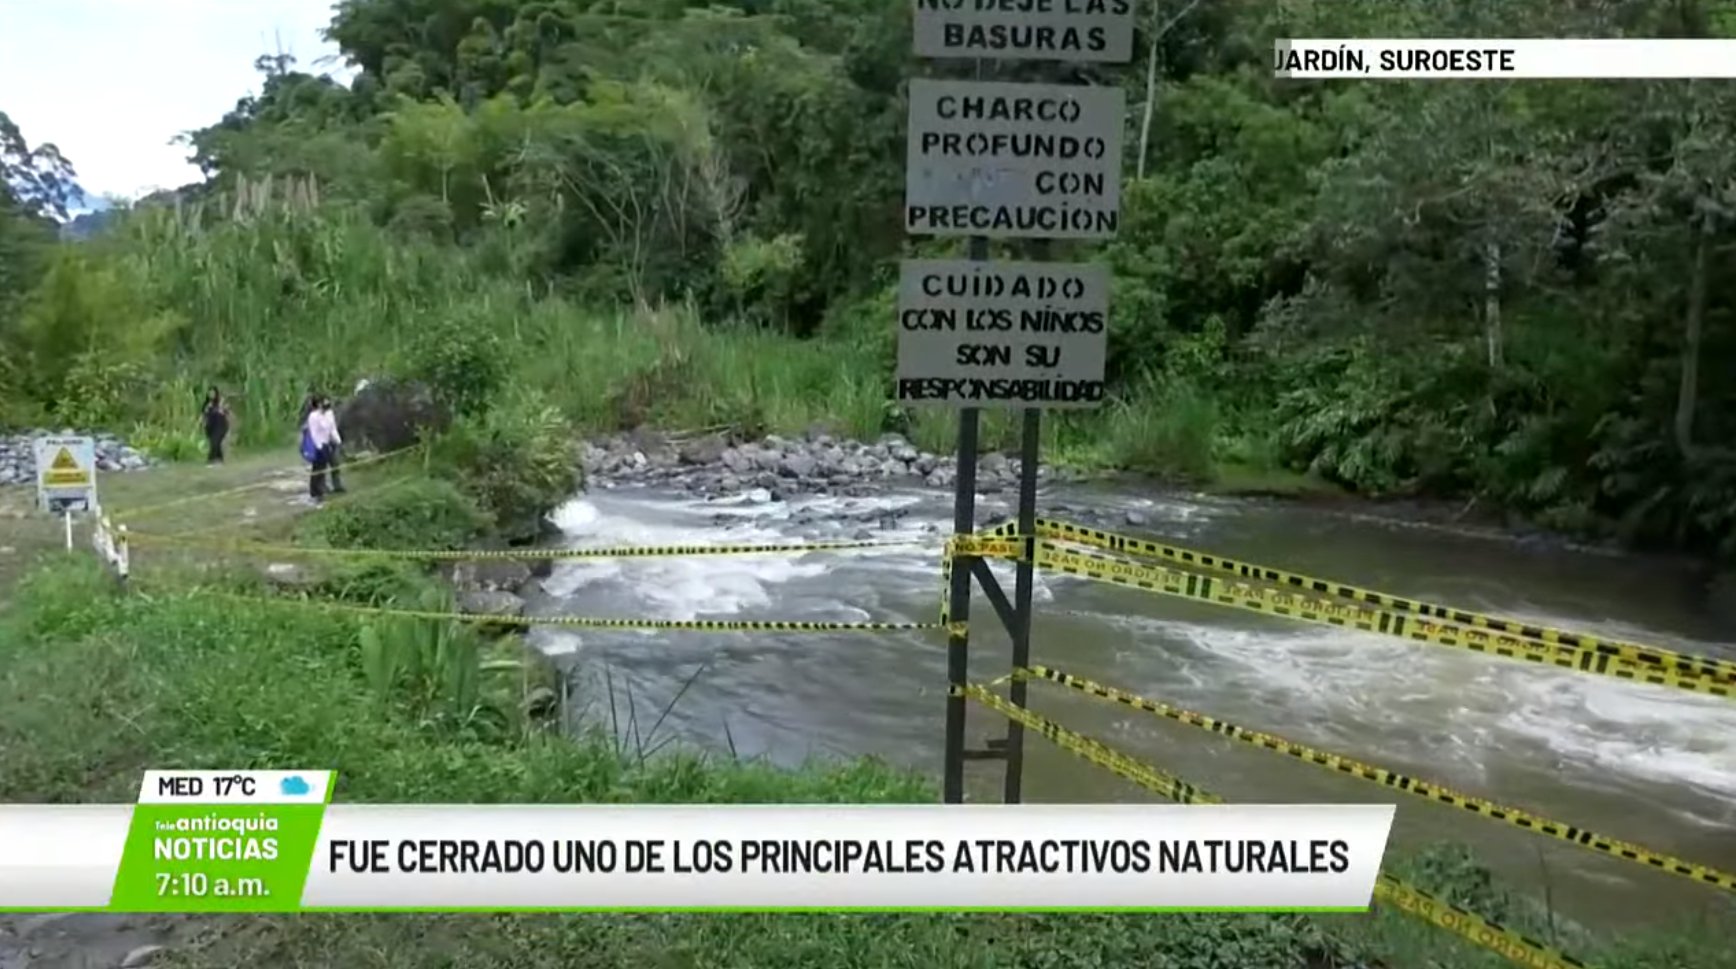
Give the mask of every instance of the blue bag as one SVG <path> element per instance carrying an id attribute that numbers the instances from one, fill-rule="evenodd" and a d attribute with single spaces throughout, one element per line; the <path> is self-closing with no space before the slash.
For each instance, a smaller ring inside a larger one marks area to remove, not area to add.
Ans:
<path id="1" fill-rule="evenodd" d="M 310 464 L 314 464 L 318 456 L 318 450 L 315 446 L 308 427 L 303 426 L 300 447 L 302 459 Z"/>

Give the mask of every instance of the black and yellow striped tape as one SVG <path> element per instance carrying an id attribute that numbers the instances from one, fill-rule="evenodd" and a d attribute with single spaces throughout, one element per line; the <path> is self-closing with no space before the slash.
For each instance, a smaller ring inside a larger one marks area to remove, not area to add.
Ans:
<path id="1" fill-rule="evenodd" d="M 1560 951 L 1381 872 L 1377 877 L 1374 894 L 1377 900 L 1444 929 L 1478 946 L 1493 952 L 1526 969 L 1589 969 L 1586 963 Z"/>
<path id="2" fill-rule="evenodd" d="M 953 695 L 961 695 L 1003 715 L 1062 748 L 1172 801 L 1189 804 L 1223 804 L 1222 799 L 1183 780 L 1129 756 L 1098 740 L 1070 730 L 1050 719 L 1018 706 L 981 686 L 967 684 L 952 689 Z"/>
<path id="3" fill-rule="evenodd" d="M 1240 583 L 1230 583 L 1204 575 L 1090 553 L 1066 551 L 1046 543 L 1038 543 L 1037 566 L 1112 584 L 1260 613 L 1349 628 L 1620 679 L 1667 687 L 1729 699 L 1736 699 L 1736 686 L 1708 678 L 1676 674 L 1586 649 L 1515 637 L 1488 630 L 1467 628 L 1342 601 L 1316 599 Z"/>
<path id="4" fill-rule="evenodd" d="M 999 559 L 1013 561 L 1024 561 L 1032 555 L 1034 540 L 1015 536 L 955 535 L 948 540 L 946 551 L 947 557 L 962 556 Z"/>
<path id="5" fill-rule="evenodd" d="M 756 620 L 671 620 L 561 616 L 518 616 L 506 614 L 447 612 L 379 607 L 322 600 L 245 596 L 202 590 L 203 595 L 263 605 L 310 608 L 396 618 L 510 626 L 533 626 L 614 629 L 637 629 L 671 631 L 788 633 L 840 633 L 845 632 L 888 633 L 921 632 L 948 629 L 945 625 L 934 623 L 852 622 Z"/>
<path id="6" fill-rule="evenodd" d="M 950 622 L 951 586 L 955 557 L 990 558 L 1023 561 L 1031 556 L 1035 541 L 1022 538 L 991 538 L 981 535 L 966 534 L 949 536 L 943 552 L 941 567 L 941 600 L 940 617 L 943 624 Z"/>
<path id="7" fill-rule="evenodd" d="M 1133 557 L 1158 559 L 1355 601 L 1405 615 L 1445 620 L 1459 626 L 1488 629 L 1527 639 L 1589 651 L 1683 675 L 1736 684 L 1736 661 L 1690 655 L 1658 647 L 1594 636 L 1389 594 L 1181 547 L 1052 519 L 1038 518 L 1037 536 L 1100 549 Z M 987 533 L 992 536 L 1009 533 L 1016 523 L 1006 523 Z"/>
<path id="8" fill-rule="evenodd" d="M 951 620 L 950 610 L 951 606 L 951 592 L 954 563 L 952 549 L 950 545 L 942 556 L 940 595 L 939 622 L 944 625 L 949 624 Z"/>
<path id="9" fill-rule="evenodd" d="M 583 549 L 439 550 L 352 549 L 269 544 L 240 541 L 133 532 L 130 537 L 139 545 L 157 544 L 285 558 L 334 558 L 383 560 L 448 561 L 507 560 L 534 561 L 659 557 L 696 557 L 765 554 L 796 554 L 905 547 L 919 545 L 911 541 L 861 541 L 712 546 L 697 545 L 620 547 Z"/>
<path id="10" fill-rule="evenodd" d="M 1047 680 L 1086 694 L 1166 718 L 1384 786 L 1435 803 L 1451 806 L 1594 851 L 1735 893 L 1736 875 L 1721 871 L 1554 820 L 1392 771 L 1140 696 L 1041 665 L 1012 673 L 1018 678 Z"/>
<path id="11" fill-rule="evenodd" d="M 1557 950 L 1463 908 L 1447 902 L 1387 874 L 1378 874 L 1374 890 L 1375 899 L 1433 924 L 1528 969 L 1588 969 L 1586 964 Z M 1072 754 L 1171 800 L 1186 804 L 1223 803 L 1221 798 L 1140 762 L 1095 739 L 1070 731 L 1053 721 L 1012 704 L 981 686 L 968 685 L 952 689 L 955 695 L 963 695 L 1020 724 Z"/>

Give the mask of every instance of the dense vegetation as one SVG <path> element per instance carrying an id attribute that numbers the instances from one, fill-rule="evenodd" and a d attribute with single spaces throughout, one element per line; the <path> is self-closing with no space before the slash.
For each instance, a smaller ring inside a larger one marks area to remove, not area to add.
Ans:
<path id="1" fill-rule="evenodd" d="M 8 189 L 0 195 L 0 421 L 138 424 L 159 447 L 188 434 L 199 384 L 235 387 L 246 439 L 280 441 L 304 386 L 390 370 L 483 375 L 482 395 L 510 391 L 527 414 L 551 408 L 584 427 L 653 422 L 797 429 L 823 419 L 855 434 L 898 428 L 944 444 L 944 421 L 886 406 L 891 357 L 890 274 L 901 254 L 948 247 L 908 244 L 901 230 L 904 78 L 916 69 L 906 4 L 879 0 L 345 0 L 329 32 L 359 73 L 346 85 L 266 56 L 260 93 L 187 141 L 209 181 L 138 207 L 97 239 L 64 247 L 45 242 L 39 216 L 54 212 L 58 159 L 33 156 L 17 132 L 2 128 Z M 1135 65 L 1077 71 L 1074 78 L 1129 88 L 1124 226 L 1116 242 L 1085 253 L 1115 267 L 1114 406 L 1050 423 L 1058 457 L 1196 477 L 1230 466 L 1311 472 L 1362 493 L 1474 496 L 1560 527 L 1727 555 L 1736 550 L 1736 389 L 1725 379 L 1736 351 L 1736 88 L 1711 82 L 1329 83 L 1273 80 L 1270 41 L 1277 36 L 1728 36 L 1736 33 L 1736 4 L 1726 0 L 1592 0 L 1520 4 L 1490 0 L 1195 0 L 1142 10 Z M 989 444 L 1005 444 L 1006 422 L 992 423 Z"/>

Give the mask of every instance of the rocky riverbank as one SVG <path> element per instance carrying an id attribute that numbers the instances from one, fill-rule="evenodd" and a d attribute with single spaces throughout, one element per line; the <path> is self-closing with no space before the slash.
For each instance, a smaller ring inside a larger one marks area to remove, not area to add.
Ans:
<path id="1" fill-rule="evenodd" d="M 745 497 L 752 503 L 768 503 L 804 495 L 870 497 L 890 486 L 953 489 L 957 473 L 955 458 L 920 450 L 900 435 L 888 434 L 872 443 L 840 439 L 824 433 L 739 440 L 724 433 L 681 436 L 643 430 L 585 442 L 580 456 L 590 487 L 654 486 L 699 497 Z M 1461 501 L 1439 499 L 1375 500 L 1343 493 L 1276 493 L 1215 489 L 1214 496 L 1253 502 L 1302 503 L 1324 515 L 1347 521 L 1376 522 L 1388 527 L 1431 531 L 1535 548 L 1555 548 L 1609 556 L 1635 554 L 1613 541 L 1589 542 L 1531 525 L 1513 515 Z M 1164 481 L 1107 471 L 1094 473 L 1043 465 L 1038 468 L 1039 484 L 1096 480 L 1117 490 L 1198 497 L 1197 491 Z M 1020 461 L 1014 456 L 988 452 L 979 458 L 977 494 L 1008 503 L 1017 495 Z M 1069 508 L 1042 501 L 1044 512 L 1104 528 L 1147 526 L 1145 512 L 1094 507 L 1086 502 Z M 1655 557 L 1681 564 L 1674 556 Z"/>
<path id="2" fill-rule="evenodd" d="M 36 478 L 34 442 L 37 437 L 53 434 L 72 436 L 78 432 L 68 431 L 53 432 L 46 430 L 36 430 L 27 435 L 0 436 L 0 486 L 13 485 L 34 485 Z M 113 435 L 95 435 L 97 464 L 99 473 L 118 473 L 136 471 L 149 467 L 152 462 L 146 454 L 129 446 Z"/>
<path id="3" fill-rule="evenodd" d="M 889 433 L 873 443 L 845 440 L 817 432 L 799 438 L 775 436 L 740 442 L 720 433 L 680 438 L 641 431 L 586 443 L 580 456 L 590 485 L 607 489 L 629 484 L 654 485 L 703 497 L 750 496 L 750 500 L 772 502 L 799 495 L 869 496 L 885 485 L 953 488 L 958 477 L 954 457 L 922 451 L 901 436 Z M 991 452 L 978 459 L 977 492 L 990 495 L 1017 492 L 1020 469 L 1019 459 Z M 1039 481 L 1066 479 L 1068 474 L 1039 466 Z"/>

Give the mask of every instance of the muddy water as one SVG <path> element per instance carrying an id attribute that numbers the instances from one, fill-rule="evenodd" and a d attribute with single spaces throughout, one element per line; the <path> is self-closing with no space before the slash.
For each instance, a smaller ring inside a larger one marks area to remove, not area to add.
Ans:
<path id="1" fill-rule="evenodd" d="M 1034 658 L 1073 673 L 1466 790 L 1727 870 L 1736 870 L 1736 703 L 1167 598 L 1060 576 L 1038 575 Z M 612 632 L 544 633 L 538 643 L 571 667 L 578 712 L 609 718 L 604 682 L 613 683 L 617 720 L 626 721 L 629 692 L 642 736 L 676 695 L 682 695 L 647 746 L 668 737 L 793 764 L 815 755 L 873 754 L 938 775 L 946 668 L 941 636 L 648 634 Z M 804 498 L 758 504 L 693 500 L 654 490 L 596 491 L 560 509 L 557 519 L 571 545 L 771 542 L 872 536 L 909 538 L 917 548 L 775 557 L 590 561 L 563 564 L 547 582 L 543 611 L 602 616 L 932 621 L 939 601 L 938 548 L 952 517 L 948 495 L 893 491 L 872 499 Z M 1670 567 L 1639 559 L 1526 548 L 1505 541 L 1328 516 L 1295 507 L 1206 498 L 1149 500 L 1125 493 L 1052 488 L 1040 508 L 1089 506 L 1145 523 L 1138 530 L 1228 555 L 1399 593 L 1706 654 L 1736 658 L 1736 636 L 1704 614 L 1691 582 Z M 1446 838 L 1471 842 L 1490 865 L 1527 886 L 1548 883 L 1558 906 L 1579 919 L 1632 923 L 1709 910 L 1733 917 L 1719 893 L 1444 808 L 1403 797 L 1394 839 L 1405 845 Z M 1033 707 L 1236 801 L 1392 801 L 1380 788 L 1194 730 L 1036 683 Z M 1033 738 L 1027 743 L 1027 801 L 1140 801 L 1142 792 Z M 1007 669 L 1007 641 L 997 628 L 981 622 L 973 644 L 973 680 L 991 679 Z M 999 799 L 999 764 L 970 766 L 972 797 Z M 993 713 L 972 710 L 972 745 L 1005 730 Z M 1004 501 L 989 496 L 981 521 L 1010 512 Z M 1010 591 L 1011 566 L 996 566 Z"/>

